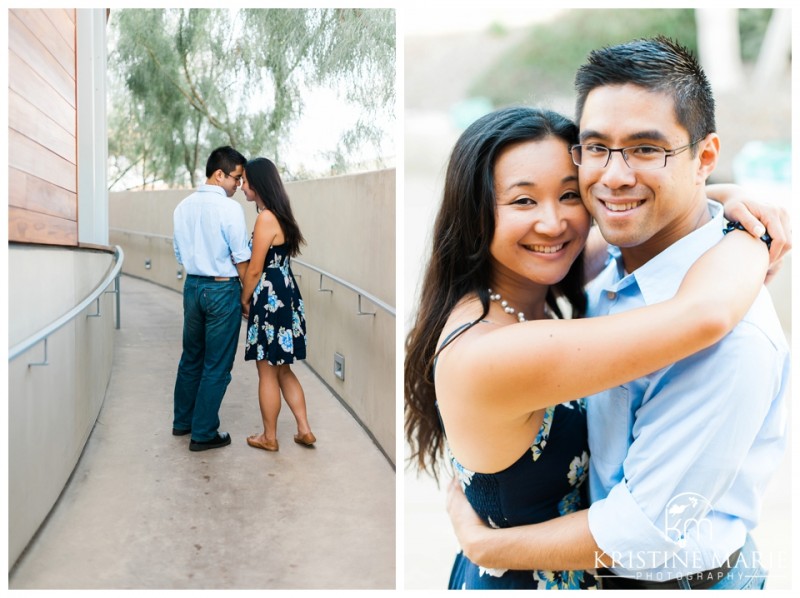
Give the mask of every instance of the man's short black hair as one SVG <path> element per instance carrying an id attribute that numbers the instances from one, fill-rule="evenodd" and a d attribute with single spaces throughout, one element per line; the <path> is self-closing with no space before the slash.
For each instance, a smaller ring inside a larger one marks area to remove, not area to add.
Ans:
<path id="1" fill-rule="evenodd" d="M 580 121 L 587 97 L 593 89 L 604 86 L 631 84 L 639 86 L 650 91 L 667 93 L 673 98 L 676 119 L 688 132 L 692 140 L 699 140 L 716 131 L 714 98 L 709 82 L 701 66 L 690 50 L 663 35 L 653 38 L 639 39 L 629 42 L 592 51 L 577 72 L 575 82 L 577 96 L 576 107 L 576 123 Z"/>
<path id="2" fill-rule="evenodd" d="M 212 151 L 208 159 L 206 167 L 206 177 L 209 179 L 216 170 L 221 169 L 224 173 L 229 174 L 236 169 L 238 165 L 244 165 L 247 161 L 243 155 L 230 146 L 221 146 Z"/>

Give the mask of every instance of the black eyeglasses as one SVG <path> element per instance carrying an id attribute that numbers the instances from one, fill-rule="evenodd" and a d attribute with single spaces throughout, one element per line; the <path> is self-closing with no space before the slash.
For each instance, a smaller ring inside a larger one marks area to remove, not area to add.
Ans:
<path id="1" fill-rule="evenodd" d="M 658 146 L 646 145 L 631 146 L 623 148 L 610 148 L 596 144 L 580 144 L 571 146 L 569 150 L 575 165 L 590 168 L 605 168 L 609 163 L 612 152 L 620 152 L 627 166 L 634 170 L 652 170 L 664 168 L 666 164 L 667 158 L 679 154 L 702 140 L 696 140 L 684 146 L 670 150 Z"/>
<path id="2" fill-rule="evenodd" d="M 226 177 L 232 178 L 236 180 L 237 184 L 242 182 L 242 175 L 234 175 L 227 173 L 223 172 Z"/>

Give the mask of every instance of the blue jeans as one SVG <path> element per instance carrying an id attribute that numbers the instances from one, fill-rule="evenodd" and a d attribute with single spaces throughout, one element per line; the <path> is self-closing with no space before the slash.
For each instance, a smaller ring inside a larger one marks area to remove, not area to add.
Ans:
<path id="1" fill-rule="evenodd" d="M 709 589 L 714 590 L 763 590 L 767 577 L 767 572 L 761 563 L 757 547 L 749 533 L 746 540 L 739 557 L 725 577 Z"/>
<path id="2" fill-rule="evenodd" d="M 189 275 L 184 283 L 184 301 L 183 353 L 180 360 L 174 392 L 174 412 L 173 427 L 182 430 L 192 429 L 192 440 L 203 442 L 215 438 L 219 427 L 219 408 L 230 380 L 241 324 L 240 284 L 237 277 L 225 282 Z"/>

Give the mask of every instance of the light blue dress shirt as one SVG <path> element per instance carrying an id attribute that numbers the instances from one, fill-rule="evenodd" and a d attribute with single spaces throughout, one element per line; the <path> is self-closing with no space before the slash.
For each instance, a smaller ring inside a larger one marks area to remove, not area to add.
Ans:
<path id="1" fill-rule="evenodd" d="M 222 277 L 234 277 L 238 276 L 235 264 L 249 260 L 251 255 L 243 210 L 240 204 L 228 197 L 224 189 L 220 186 L 204 184 L 199 186 L 197 191 L 181 201 L 174 211 L 174 225 L 173 242 L 175 255 L 178 262 L 184 266 L 187 274 L 194 275 Z"/>
<path id="2" fill-rule="evenodd" d="M 588 398 L 587 408 L 591 455 L 589 527 L 598 545 L 623 566 L 612 569 L 617 575 L 659 581 L 717 567 L 744 543 L 747 532 L 758 524 L 764 487 L 778 465 L 785 449 L 786 418 L 784 401 L 789 380 L 789 349 L 769 294 L 764 287 L 740 324 L 719 343 L 697 354 L 633 382 Z M 709 202 L 713 220 L 671 246 L 628 276 L 624 274 L 619 249 L 611 248 L 612 260 L 589 288 L 590 315 L 613 314 L 673 298 L 687 270 L 704 252 L 722 239 L 724 222 L 720 204 Z M 608 338 L 609 350 L 614 348 L 614 338 Z M 659 342 L 656 337 L 641 342 Z"/>

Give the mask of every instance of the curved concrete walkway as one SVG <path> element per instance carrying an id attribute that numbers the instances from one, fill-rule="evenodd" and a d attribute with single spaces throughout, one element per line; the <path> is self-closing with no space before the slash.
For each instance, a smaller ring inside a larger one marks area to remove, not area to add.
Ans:
<path id="1" fill-rule="evenodd" d="M 245 437 L 260 431 L 256 368 L 238 352 L 232 380 L 220 410 L 221 430 L 230 432 L 233 442 L 229 447 L 194 453 L 188 450 L 189 436 L 171 436 L 172 396 L 182 328 L 182 299 L 179 294 L 134 278 L 122 277 L 122 328 L 117 332 L 113 372 L 103 408 L 80 461 L 55 508 L 9 576 L 9 588 L 223 589 L 393 589 L 395 585 L 395 471 L 366 433 L 310 369 L 301 363 L 294 369 L 304 387 L 311 425 L 318 439 L 317 448 L 309 449 L 293 443 L 294 419 L 285 403 L 279 418 L 279 453 L 269 453 L 246 446 Z"/>

